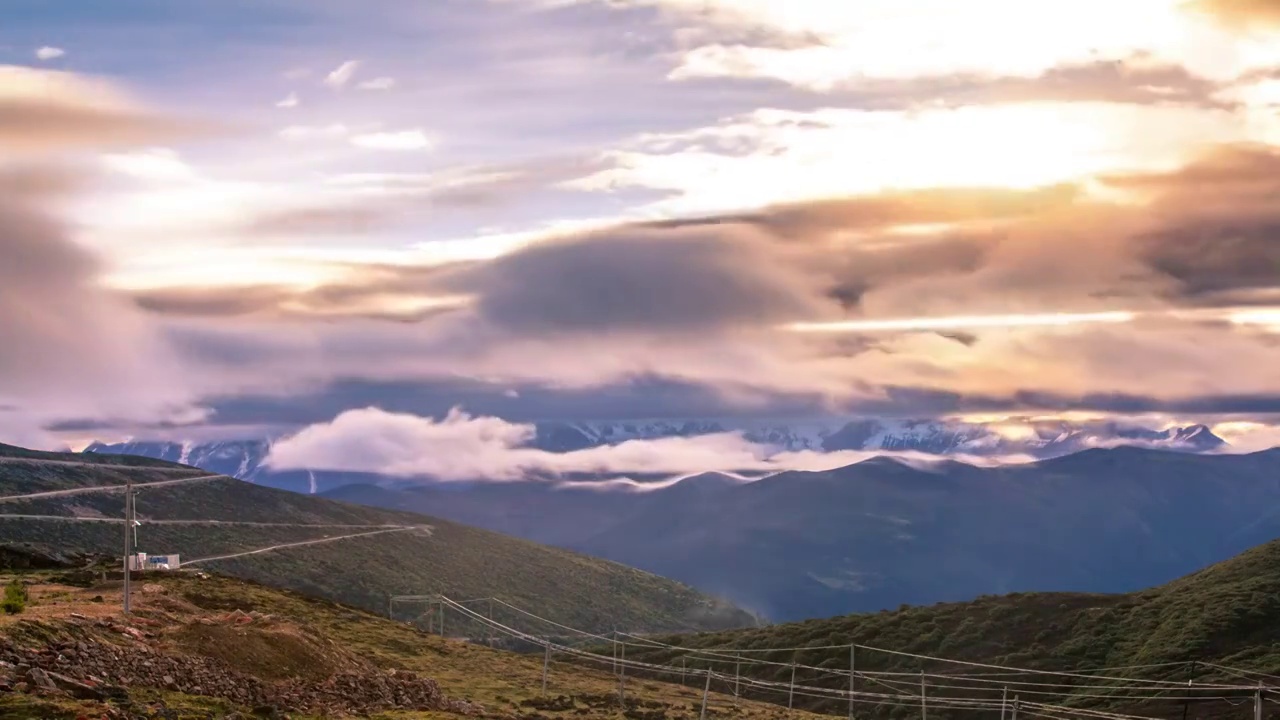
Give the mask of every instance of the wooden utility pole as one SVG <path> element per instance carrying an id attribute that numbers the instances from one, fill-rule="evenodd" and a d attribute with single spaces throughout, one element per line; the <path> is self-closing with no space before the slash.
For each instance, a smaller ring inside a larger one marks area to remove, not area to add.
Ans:
<path id="1" fill-rule="evenodd" d="M 129 615 L 131 611 L 131 563 L 133 550 L 132 545 L 133 534 L 132 529 L 134 520 L 133 511 L 133 492 L 131 475 L 127 475 L 124 510 L 124 551 L 123 574 L 123 594 L 122 609 L 124 615 Z"/>
<path id="2" fill-rule="evenodd" d="M 547 693 L 548 675 L 549 668 L 550 648 L 550 643 L 548 642 L 544 644 L 544 662 L 542 678 L 542 694 L 544 697 Z"/>

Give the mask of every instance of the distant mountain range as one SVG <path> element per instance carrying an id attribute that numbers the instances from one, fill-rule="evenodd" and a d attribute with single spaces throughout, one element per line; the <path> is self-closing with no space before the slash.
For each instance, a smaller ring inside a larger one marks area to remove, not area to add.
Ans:
<path id="1" fill-rule="evenodd" d="M 643 487 L 570 481 L 509 483 L 407 481 L 353 473 L 313 472 L 272 473 L 260 465 L 268 441 L 206 445 L 155 444 L 93 447 L 95 452 L 175 453 L 171 457 L 250 479 L 355 503 L 423 513 L 621 562 L 690 584 L 776 621 L 966 599 L 992 593 L 1053 590 L 1121 593 L 1165 581 L 1280 536 L 1280 450 L 1244 455 L 1213 453 L 1224 443 L 1201 425 L 1158 433 L 1098 425 L 1026 434 L 1016 443 L 953 425 L 857 421 L 827 432 L 793 429 L 784 436 L 830 448 L 946 449 L 955 454 L 995 454 L 1038 444 L 1038 452 L 1054 455 L 1070 447 L 1080 451 L 1032 463 L 982 467 L 944 458 L 924 463 L 883 457 L 824 472 L 786 472 L 748 482 L 732 475 L 709 473 Z M 619 424 L 539 426 L 539 441 L 614 442 L 659 433 L 706 433 L 712 424 Z"/>
<path id="2" fill-rule="evenodd" d="M 1058 457 L 1091 448 L 1130 446 L 1200 453 L 1218 451 L 1227 444 L 1203 424 L 1157 431 L 1113 422 L 1081 423 L 1052 422 L 1022 423 L 1006 427 L 944 420 L 895 420 L 864 418 L 841 421 L 746 422 L 719 420 L 669 420 L 536 423 L 536 436 L 530 446 L 552 452 L 568 452 L 629 441 L 738 432 L 752 442 L 782 450 L 828 452 L 847 450 L 874 452 L 913 452 L 931 455 L 988 457 L 1020 455 L 1043 459 Z M 387 480 L 371 475 L 313 470 L 276 471 L 263 465 L 274 439 L 265 437 L 201 443 L 138 440 L 121 443 L 91 443 L 84 452 L 137 455 L 182 463 L 256 483 L 306 493 L 321 492 L 352 483 L 388 484 Z"/>

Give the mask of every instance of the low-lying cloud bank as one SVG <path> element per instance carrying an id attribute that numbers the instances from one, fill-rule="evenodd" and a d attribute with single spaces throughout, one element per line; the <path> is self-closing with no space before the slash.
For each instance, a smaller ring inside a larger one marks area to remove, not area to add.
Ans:
<path id="1" fill-rule="evenodd" d="M 312 425 L 273 445 L 265 464 L 277 470 L 304 469 L 370 473 L 403 478 L 424 477 L 437 480 L 510 482 L 575 474 L 618 475 L 679 475 L 702 472 L 778 472 L 790 470 L 824 471 L 887 455 L 915 464 L 937 462 L 943 458 L 918 453 L 785 451 L 749 441 L 737 432 L 627 441 L 622 443 L 560 453 L 529 447 L 536 435 L 535 425 L 514 423 L 495 417 L 474 417 L 456 408 L 440 419 L 367 408 L 343 412 L 330 422 Z M 1014 455 L 995 457 L 948 456 L 944 459 L 985 465 L 1032 461 L 1029 456 Z"/>

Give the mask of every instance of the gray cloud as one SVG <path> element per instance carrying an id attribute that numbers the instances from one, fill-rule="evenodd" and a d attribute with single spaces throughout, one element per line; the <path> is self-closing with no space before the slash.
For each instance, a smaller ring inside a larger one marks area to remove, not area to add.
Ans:
<path id="1" fill-rule="evenodd" d="M 657 232 L 636 228 L 539 244 L 478 267 L 457 280 L 460 287 L 478 294 L 477 313 L 498 327 L 522 334 L 550 333 L 701 332 L 742 325 L 758 327 L 799 319 L 815 319 L 831 313 L 820 299 L 820 293 L 776 245 L 747 227 L 734 232 L 709 232 L 695 229 Z"/>
<path id="2" fill-rule="evenodd" d="M 131 404 L 140 412 L 163 413 L 162 407 L 182 402 L 174 372 L 166 368 L 167 351 L 145 319 L 124 299 L 104 290 L 98 284 L 99 265 L 94 257 L 70 241 L 65 230 L 31 195 L 0 196 L 0 337 L 4 338 L 4 352 L 0 353 L 0 399 L 7 399 L 28 415 L 56 415 L 77 408 L 124 412 Z"/>

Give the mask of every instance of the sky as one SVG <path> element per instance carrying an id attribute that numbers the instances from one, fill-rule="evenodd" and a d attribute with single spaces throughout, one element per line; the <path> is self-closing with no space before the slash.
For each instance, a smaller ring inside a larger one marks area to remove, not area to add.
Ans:
<path id="1" fill-rule="evenodd" d="M 120 0 L 108 3 L 0 0 L 0 442 L 45 446 L 135 436 L 222 436 L 329 424 L 344 413 L 374 407 L 431 421 L 458 407 L 484 420 L 843 416 L 1126 417 L 1153 423 L 1206 422 L 1249 445 L 1280 444 L 1280 8 L 1273 0 L 859 0 L 431 0 Z"/>

